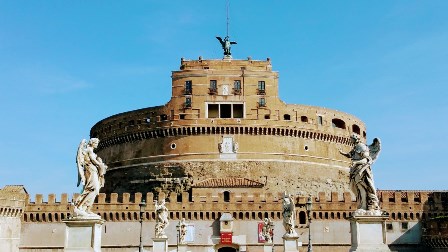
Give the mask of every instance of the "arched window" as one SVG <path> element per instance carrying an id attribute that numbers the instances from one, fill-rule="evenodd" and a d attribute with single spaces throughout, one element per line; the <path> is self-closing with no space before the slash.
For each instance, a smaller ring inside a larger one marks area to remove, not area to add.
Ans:
<path id="1" fill-rule="evenodd" d="M 358 125 L 354 124 L 352 126 L 352 131 L 357 134 L 360 135 L 360 129 Z"/>
<path id="2" fill-rule="evenodd" d="M 336 118 L 334 119 L 332 119 L 332 126 L 338 128 L 342 129 L 346 129 L 346 126 L 344 121 L 340 119 Z"/>
<path id="3" fill-rule="evenodd" d="M 229 191 L 225 191 L 223 192 L 224 202 L 230 202 L 230 192 Z"/>

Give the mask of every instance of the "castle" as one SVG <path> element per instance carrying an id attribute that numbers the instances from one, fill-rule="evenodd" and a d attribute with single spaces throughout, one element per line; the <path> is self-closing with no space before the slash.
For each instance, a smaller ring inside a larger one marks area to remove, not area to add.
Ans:
<path id="1" fill-rule="evenodd" d="M 167 228 L 169 249 L 175 251 L 178 245 L 176 223 L 184 217 L 189 226 L 190 236 L 187 245 L 189 251 L 263 251 L 263 243 L 259 239 L 258 225 L 265 218 L 271 218 L 275 225 L 272 251 L 282 251 L 282 196 L 285 191 L 294 195 L 296 210 L 296 229 L 305 249 L 308 242 L 308 221 L 305 208 L 306 197 L 311 194 L 313 203 L 311 234 L 315 251 L 347 251 L 350 246 L 350 225 L 347 219 L 357 207 L 354 197 L 350 191 L 348 178 L 350 161 L 339 153 L 338 149 L 351 149 L 350 134 L 355 133 L 361 136 L 363 142 L 367 141 L 366 125 L 359 119 L 346 113 L 320 107 L 286 104 L 278 98 L 278 72 L 272 70 L 271 60 L 237 60 L 227 57 L 217 60 L 206 60 L 200 57 L 196 60 L 181 59 L 179 70 L 172 72 L 172 98 L 166 105 L 141 109 L 111 116 L 96 123 L 91 130 L 90 135 L 101 140 L 97 153 L 109 166 L 105 179 L 106 183 L 94 206 L 94 211 L 106 220 L 102 232 L 102 251 L 136 251 L 139 244 L 140 221 L 139 204 L 144 200 L 149 203 L 143 215 L 143 247 L 151 251 L 155 220 L 154 207 L 151 203 L 156 199 L 166 199 L 171 223 Z M 76 197 L 63 194 L 57 199 L 54 193 L 45 198 L 37 194 L 33 203 L 23 186 L 6 186 L 0 192 L 0 214 L 2 251 L 62 251 L 64 246 L 65 224 L 61 222 L 70 215 L 70 202 Z M 447 248 L 446 225 L 431 224 L 429 220 L 446 215 L 448 208 L 448 192 L 420 191 L 378 191 L 381 208 L 390 214 L 386 224 L 388 245 L 395 251 L 426 251 L 430 248 Z M 220 236 L 220 218 L 231 216 L 231 242 L 223 243 Z"/>

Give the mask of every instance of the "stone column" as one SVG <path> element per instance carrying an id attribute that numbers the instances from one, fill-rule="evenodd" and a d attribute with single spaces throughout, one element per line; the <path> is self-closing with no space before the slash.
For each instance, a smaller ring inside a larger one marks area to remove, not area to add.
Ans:
<path id="1" fill-rule="evenodd" d="M 168 238 L 164 237 L 162 238 L 153 238 L 153 252 L 168 252 Z"/>
<path id="2" fill-rule="evenodd" d="M 352 245 L 349 251 L 364 252 L 372 251 L 381 252 L 390 252 L 388 245 L 387 247 L 386 234 L 385 222 L 388 218 L 388 215 L 378 216 L 371 216 L 365 215 L 363 216 L 355 216 L 350 218 L 351 237 L 351 241 Z"/>
<path id="3" fill-rule="evenodd" d="M 284 252 L 298 252 L 300 247 L 302 246 L 302 242 L 299 242 L 298 239 L 300 237 L 294 236 L 283 236 Z"/>
<path id="4" fill-rule="evenodd" d="M 102 226 L 105 221 L 101 219 L 69 219 L 63 221 L 66 225 L 66 231 L 65 238 L 64 251 L 84 251 L 101 252 L 101 238 Z"/>

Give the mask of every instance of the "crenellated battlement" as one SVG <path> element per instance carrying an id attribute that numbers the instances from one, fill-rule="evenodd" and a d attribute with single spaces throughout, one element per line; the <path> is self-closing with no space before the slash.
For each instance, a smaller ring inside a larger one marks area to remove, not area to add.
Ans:
<path id="1" fill-rule="evenodd" d="M 170 211 L 170 219 L 176 219 L 203 220 L 216 219 L 224 212 L 231 212 L 235 219 L 261 219 L 269 217 L 275 220 L 281 219 L 283 193 L 272 194 L 248 193 L 237 194 L 225 191 L 215 195 L 211 193 L 190 195 L 187 191 L 180 194 L 172 193 L 168 196 L 161 192 L 157 195 L 150 193 L 143 195 L 139 193 L 132 194 L 128 193 L 119 194 L 115 193 L 108 194 L 100 193 L 93 208 L 95 212 L 102 216 L 106 221 L 138 221 L 139 211 L 139 204 L 144 199 L 147 204 L 144 216 L 145 219 L 150 221 L 155 219 L 153 200 L 166 198 L 166 206 Z M 390 212 L 390 219 L 412 220 L 424 218 L 428 213 L 428 217 L 446 214 L 448 210 L 446 200 L 448 192 L 430 191 L 377 191 L 383 210 Z M 45 202 L 42 194 L 36 194 L 34 203 L 27 198 L 23 221 L 28 222 L 57 222 L 70 216 L 71 202 L 80 194 L 74 194 L 70 199 L 67 194 L 62 194 L 59 200 L 53 194 L 49 194 Z M 328 194 L 320 192 L 313 198 L 313 219 L 347 219 L 356 208 L 356 201 L 350 192 L 339 193 L 335 192 Z M 296 195 L 297 218 L 303 218 L 307 196 Z"/>

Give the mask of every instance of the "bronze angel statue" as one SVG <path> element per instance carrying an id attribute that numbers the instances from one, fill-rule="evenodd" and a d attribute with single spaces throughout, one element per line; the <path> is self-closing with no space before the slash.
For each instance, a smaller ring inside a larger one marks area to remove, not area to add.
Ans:
<path id="1" fill-rule="evenodd" d="M 81 194 L 75 201 L 74 206 L 74 217 L 85 218 L 101 218 L 91 211 L 92 206 L 96 197 L 99 193 L 100 188 L 104 186 L 104 176 L 108 167 L 103 163 L 102 159 L 95 154 L 94 151 L 98 146 L 99 142 L 99 138 L 92 138 L 87 142 L 84 138 L 81 142 L 78 148 L 76 159 L 78 172 L 78 180 L 77 187 L 81 184 L 84 186 Z"/>
<path id="2" fill-rule="evenodd" d="M 349 158 L 351 158 L 352 162 L 350 166 L 350 184 L 357 197 L 358 207 L 359 210 L 369 211 L 373 212 L 377 210 L 379 211 L 379 201 L 377 197 L 373 176 L 371 169 L 371 165 L 375 162 L 379 155 L 381 148 L 381 141 L 376 137 L 371 145 L 366 145 L 360 141 L 360 136 L 356 134 L 352 134 L 351 139 L 354 145 L 351 151 L 346 153 L 339 150 L 341 154 Z"/>
<path id="3" fill-rule="evenodd" d="M 223 41 L 223 39 L 221 37 L 217 36 L 216 38 L 217 38 L 222 46 L 222 47 L 224 51 L 224 56 L 231 56 L 231 51 L 230 53 L 231 46 L 232 44 L 236 44 L 238 43 L 234 41 L 230 41 L 230 40 L 229 36 L 226 36 Z"/>

